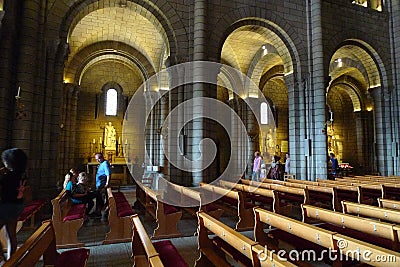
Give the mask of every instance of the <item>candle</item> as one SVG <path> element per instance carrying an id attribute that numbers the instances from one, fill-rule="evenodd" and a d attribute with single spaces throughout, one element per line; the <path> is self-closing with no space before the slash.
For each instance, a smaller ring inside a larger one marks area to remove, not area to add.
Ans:
<path id="1" fill-rule="evenodd" d="M 333 121 L 333 112 L 330 112 L 330 121 Z"/>
<path id="2" fill-rule="evenodd" d="M 102 143 L 102 137 L 100 137 L 99 142 L 101 145 Z"/>
<path id="3" fill-rule="evenodd" d="M 118 144 L 121 144 L 121 137 L 119 137 L 118 142 Z"/>
<path id="4" fill-rule="evenodd" d="M 126 138 L 125 143 L 125 145 L 128 144 L 128 140 Z"/>
<path id="5" fill-rule="evenodd" d="M 17 97 L 20 97 L 20 87 L 19 85 L 18 90 Z"/>
<path id="6" fill-rule="evenodd" d="M 93 140 L 93 144 L 97 143 L 96 142 L 95 137 Z"/>

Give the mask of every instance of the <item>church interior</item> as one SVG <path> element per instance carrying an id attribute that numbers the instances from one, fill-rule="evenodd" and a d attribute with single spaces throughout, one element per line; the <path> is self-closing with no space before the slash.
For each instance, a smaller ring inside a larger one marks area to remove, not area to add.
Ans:
<path id="1" fill-rule="evenodd" d="M 18 249 L 11 257 L 7 256 L 7 237 L 4 228 L 0 231 L 0 243 L 5 256 L 0 266 L 71 266 L 66 257 L 75 259 L 73 264 L 79 266 L 393 266 L 400 260 L 400 107 L 400 0 L 317 0 L 313 1 L 239 0 L 0 0 L 0 130 L 0 151 L 15 147 L 22 149 L 29 157 L 26 171 L 25 208 L 17 223 Z M 101 153 L 110 165 L 110 182 L 102 194 L 108 206 L 96 217 L 91 217 L 72 203 L 63 183 L 66 175 L 73 169 L 87 173 L 90 188 L 95 188 L 99 164 L 96 153 Z M 270 172 L 279 167 L 279 177 L 272 176 Z"/>

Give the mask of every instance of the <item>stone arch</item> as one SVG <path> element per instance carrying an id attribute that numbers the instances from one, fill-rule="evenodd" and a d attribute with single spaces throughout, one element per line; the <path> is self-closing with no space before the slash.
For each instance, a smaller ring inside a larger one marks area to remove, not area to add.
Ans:
<path id="1" fill-rule="evenodd" d="M 214 25 L 218 25 L 214 31 L 210 31 L 208 38 L 213 55 L 216 55 L 216 61 L 220 61 L 221 52 L 225 41 L 232 32 L 240 27 L 245 26 L 257 25 L 268 29 L 275 33 L 282 41 L 287 48 L 291 59 L 291 67 L 284 67 L 291 70 L 285 70 L 285 72 L 297 72 L 296 76 L 301 74 L 300 57 L 304 57 L 303 61 L 306 61 L 306 53 L 307 49 L 303 46 L 302 39 L 298 34 L 292 30 L 293 28 L 286 20 L 273 10 L 263 9 L 248 6 L 245 7 L 234 9 L 227 13 Z"/>
<path id="2" fill-rule="evenodd" d="M 342 76 L 339 78 L 334 80 L 328 88 L 327 93 L 328 95 L 330 90 L 336 86 L 345 87 L 349 89 L 350 90 L 346 90 L 346 92 L 349 96 L 353 104 L 353 107 L 354 111 L 358 111 L 366 109 L 365 108 L 365 102 L 363 98 L 364 95 L 362 91 L 360 90 L 361 86 L 358 81 L 350 76 L 344 75 L 346 76 Z"/>
<path id="3" fill-rule="evenodd" d="M 103 41 L 105 42 L 96 43 L 86 47 L 80 51 L 74 56 L 65 69 L 64 74 L 64 78 L 74 83 L 79 84 L 80 79 L 85 66 L 95 58 L 99 57 L 103 55 L 110 54 L 118 55 L 122 57 L 127 59 L 130 63 L 136 65 L 140 70 L 142 74 L 144 80 L 146 80 L 155 74 L 155 70 L 150 61 L 146 57 L 133 47 L 126 44 L 120 42 L 110 41 Z M 117 50 L 120 52 L 113 52 Z"/>
<path id="4" fill-rule="evenodd" d="M 127 2 L 128 6 L 137 5 L 140 7 L 138 11 L 143 16 L 153 23 L 157 29 L 162 29 L 161 35 L 163 35 L 164 43 L 168 45 L 167 49 L 170 55 L 179 55 L 179 42 L 184 46 L 184 37 L 179 38 L 176 34 L 177 29 L 186 31 L 183 23 L 176 12 L 167 1 L 163 1 L 157 6 L 167 6 L 171 8 L 166 8 L 169 14 L 166 14 L 154 4 L 150 1 L 146 0 L 128 0 Z M 60 39 L 66 42 L 69 32 L 80 19 L 94 10 L 105 7 L 117 7 L 121 4 L 119 0 L 104 1 L 101 6 L 97 0 L 88 0 L 76 3 L 72 6 L 64 17 L 60 27 Z M 172 24 L 172 17 L 174 22 Z"/>
<path id="5" fill-rule="evenodd" d="M 365 40 L 365 36 L 358 31 L 352 31 L 344 33 L 340 33 L 331 37 L 325 44 L 326 50 L 326 55 L 331 55 L 324 58 L 325 64 L 323 65 L 329 66 L 333 56 L 337 50 L 347 45 L 358 47 L 368 54 L 371 57 L 361 62 L 365 67 L 365 64 L 369 65 L 374 64 L 376 65 L 378 73 L 379 73 L 380 85 L 379 87 L 384 88 L 387 92 L 389 89 L 388 79 L 389 79 L 384 62 L 391 62 L 391 59 L 386 57 L 381 57 L 377 51 L 382 51 L 383 48 L 378 44 L 371 45 Z M 326 69 L 327 73 L 330 69 Z M 375 85 L 372 81 L 371 85 Z M 325 75 L 328 76 L 328 73 Z"/>

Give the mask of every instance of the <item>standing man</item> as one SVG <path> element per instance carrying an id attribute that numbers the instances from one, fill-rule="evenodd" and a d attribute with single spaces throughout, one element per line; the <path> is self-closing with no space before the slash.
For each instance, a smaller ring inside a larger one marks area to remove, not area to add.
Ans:
<path id="1" fill-rule="evenodd" d="M 256 151 L 254 154 L 255 158 L 254 159 L 253 166 L 252 177 L 252 181 L 259 181 L 260 174 L 261 170 L 261 161 L 260 152 Z"/>
<path id="2" fill-rule="evenodd" d="M 105 190 L 109 185 L 109 183 L 111 176 L 111 172 L 110 165 L 108 161 L 104 159 L 104 157 L 102 153 L 95 153 L 95 158 L 99 163 L 98 169 L 96 175 L 96 188 L 100 193 L 102 197 L 101 198 L 103 203 L 100 203 L 100 207 L 103 207 L 104 205 Z"/>
<path id="3" fill-rule="evenodd" d="M 334 177 L 336 176 L 338 167 L 338 162 L 337 158 L 336 158 L 334 153 L 330 153 L 330 158 L 332 171 L 331 173 L 333 176 Z"/>

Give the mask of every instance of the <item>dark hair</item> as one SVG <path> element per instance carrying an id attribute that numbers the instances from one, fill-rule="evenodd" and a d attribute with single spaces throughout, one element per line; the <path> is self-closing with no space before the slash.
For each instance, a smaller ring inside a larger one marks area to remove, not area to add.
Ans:
<path id="1" fill-rule="evenodd" d="M 274 157 L 274 161 L 277 162 L 281 159 L 281 157 L 276 155 L 272 156 Z"/>
<path id="2" fill-rule="evenodd" d="M 27 164 L 27 156 L 24 151 L 18 148 L 13 148 L 3 151 L 1 156 L 2 158 L 3 163 L 7 165 L 7 166 L 10 170 L 21 174 L 25 172 Z"/>

